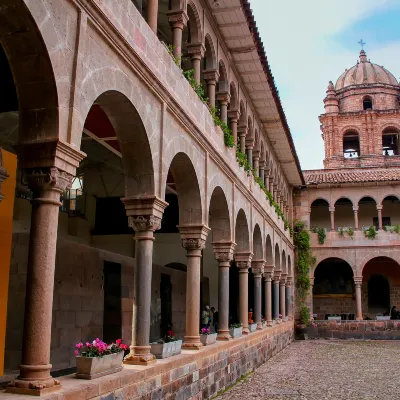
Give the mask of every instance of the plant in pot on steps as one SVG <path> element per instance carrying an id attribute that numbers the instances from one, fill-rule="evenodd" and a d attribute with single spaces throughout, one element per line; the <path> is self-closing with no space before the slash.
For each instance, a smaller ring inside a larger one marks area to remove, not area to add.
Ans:
<path id="1" fill-rule="evenodd" d="M 200 339 L 201 343 L 205 346 L 215 343 L 217 338 L 217 333 L 212 333 L 209 327 L 205 327 L 201 329 L 200 334 Z"/>
<path id="2" fill-rule="evenodd" d="M 241 324 L 231 324 L 229 327 L 230 334 L 232 338 L 234 338 L 241 337 L 242 335 L 243 328 Z"/>
<path id="3" fill-rule="evenodd" d="M 122 368 L 122 364 L 124 352 L 129 347 L 120 339 L 116 340 L 116 342 L 109 345 L 98 338 L 96 338 L 93 342 L 77 343 L 75 352 L 76 358 L 76 365 L 77 369 L 76 378 L 85 379 L 93 379 L 120 371 Z"/>
<path id="4" fill-rule="evenodd" d="M 170 357 L 181 353 L 182 340 L 176 338 L 175 334 L 172 330 L 168 330 L 165 336 L 156 342 L 150 344 L 151 346 L 151 353 L 157 358 L 161 359 Z"/>

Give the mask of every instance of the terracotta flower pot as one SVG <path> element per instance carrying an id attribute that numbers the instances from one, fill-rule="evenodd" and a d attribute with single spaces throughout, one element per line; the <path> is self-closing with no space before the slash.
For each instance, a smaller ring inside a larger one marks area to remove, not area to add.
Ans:
<path id="1" fill-rule="evenodd" d="M 178 341 L 174 341 L 166 343 L 152 343 L 150 344 L 151 348 L 151 352 L 156 358 L 161 359 L 170 357 L 181 353 L 182 340 L 176 340 Z"/>
<path id="2" fill-rule="evenodd" d="M 212 344 L 216 342 L 217 334 L 218 333 L 215 333 L 211 334 L 207 334 L 209 335 L 201 334 L 200 335 L 200 339 L 201 343 L 205 346 Z"/>
<path id="3" fill-rule="evenodd" d="M 106 355 L 102 357 L 92 357 L 76 356 L 76 362 L 77 372 L 75 376 L 80 379 L 94 379 L 106 375 L 118 372 L 122 370 L 122 363 L 124 354 L 123 350 L 122 352 Z"/>

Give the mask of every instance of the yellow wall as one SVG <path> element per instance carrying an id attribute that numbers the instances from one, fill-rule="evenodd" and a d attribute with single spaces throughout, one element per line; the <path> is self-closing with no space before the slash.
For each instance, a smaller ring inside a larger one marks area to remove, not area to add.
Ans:
<path id="1" fill-rule="evenodd" d="M 7 311 L 8 287 L 9 277 L 13 222 L 13 211 L 16 180 L 17 159 L 15 155 L 4 150 L 1 150 L 3 155 L 3 165 L 7 170 L 9 177 L 2 183 L 2 191 L 4 198 L 0 203 L 0 376 L 4 374 L 4 354 Z"/>

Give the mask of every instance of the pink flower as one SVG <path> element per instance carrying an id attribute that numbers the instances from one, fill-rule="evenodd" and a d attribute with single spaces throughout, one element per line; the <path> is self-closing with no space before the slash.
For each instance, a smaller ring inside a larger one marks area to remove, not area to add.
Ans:
<path id="1" fill-rule="evenodd" d="M 77 350 L 76 349 L 74 353 L 76 354 L 74 355 L 79 355 L 79 351 Z"/>
<path id="2" fill-rule="evenodd" d="M 116 342 L 117 345 L 120 345 L 122 343 L 122 339 L 117 339 Z"/>
<path id="3" fill-rule="evenodd" d="M 83 343 L 77 343 L 76 346 L 77 349 L 79 349 L 83 347 Z"/>

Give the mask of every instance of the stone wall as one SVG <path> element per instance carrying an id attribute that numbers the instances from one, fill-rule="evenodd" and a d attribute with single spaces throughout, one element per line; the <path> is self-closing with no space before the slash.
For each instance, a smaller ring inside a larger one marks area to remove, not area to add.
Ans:
<path id="1" fill-rule="evenodd" d="M 122 372 L 87 382 L 76 380 L 71 375 L 60 379 L 62 386 L 61 392 L 49 396 L 47 400 L 57 400 L 61 398 L 76 398 L 82 400 L 87 400 L 93 398 L 108 400 L 149 399 L 155 400 L 184 399 L 209 399 L 221 390 L 234 383 L 246 373 L 255 369 L 289 345 L 293 339 L 293 322 L 288 322 L 247 335 L 228 342 L 218 342 L 197 352 L 185 352 L 181 355 L 162 360 L 149 367 L 125 366 Z"/>
<path id="2" fill-rule="evenodd" d="M 325 297 L 313 296 L 313 310 L 314 314 L 319 314 L 317 319 L 324 319 L 326 314 L 340 314 L 347 313 L 356 314 L 356 303 L 355 298 L 351 296 L 331 297 Z"/>
<path id="3" fill-rule="evenodd" d="M 359 339 L 382 340 L 400 340 L 400 320 L 390 320 L 388 321 L 319 321 L 314 321 L 314 328 L 309 328 L 308 332 L 309 338 L 324 338 L 347 339 Z"/>

